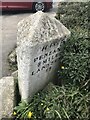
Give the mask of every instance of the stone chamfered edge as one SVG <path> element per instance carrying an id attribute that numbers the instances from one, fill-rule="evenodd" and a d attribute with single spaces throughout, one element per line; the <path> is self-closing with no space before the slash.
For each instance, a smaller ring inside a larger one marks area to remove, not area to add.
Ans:
<path id="1" fill-rule="evenodd" d="M 49 15 L 49 14 L 41 12 L 38 12 L 24 19 L 18 23 L 17 43 L 17 53 L 18 71 L 18 76 L 19 88 L 21 95 L 22 99 L 27 102 L 31 101 L 28 99 L 32 98 L 32 97 L 37 91 L 41 89 L 48 83 L 49 79 L 51 80 L 53 77 L 55 73 L 54 72 L 58 65 L 56 64 L 58 63 L 53 64 L 54 67 L 52 67 L 53 71 L 52 69 L 50 73 L 48 70 L 48 73 L 38 70 L 41 72 L 37 74 L 33 76 L 32 77 L 31 73 L 34 74 L 33 71 L 37 73 L 36 69 L 37 65 L 37 62 L 32 62 L 34 61 L 33 58 L 37 57 L 37 54 L 40 58 L 40 56 L 38 55 L 43 54 L 45 55 L 45 51 L 43 52 L 39 50 L 41 50 L 43 45 L 47 45 L 51 46 L 48 44 L 56 41 L 58 47 L 58 41 L 62 42 L 61 41 L 65 40 L 70 36 L 70 32 L 64 25 L 54 18 Z M 48 48 L 48 51 L 53 50 L 54 48 L 53 46 L 52 48 Z M 45 63 L 45 60 L 46 58 L 43 59 Z M 50 74 L 50 78 L 49 76 Z"/>

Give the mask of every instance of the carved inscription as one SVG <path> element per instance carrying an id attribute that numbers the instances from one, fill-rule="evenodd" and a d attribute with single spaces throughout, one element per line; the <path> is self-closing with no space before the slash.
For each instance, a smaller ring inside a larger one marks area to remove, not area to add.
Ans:
<path id="1" fill-rule="evenodd" d="M 43 70 L 47 71 L 45 72 L 51 71 L 53 64 L 59 60 L 60 58 L 60 47 L 59 42 L 55 42 L 53 43 L 49 44 L 51 45 L 46 45 L 41 48 L 42 54 L 34 58 L 33 61 L 36 65 L 36 68 L 38 68 L 34 71 L 32 71 L 31 75 L 34 75 L 38 73 Z M 47 50 L 49 47 L 49 51 Z"/>

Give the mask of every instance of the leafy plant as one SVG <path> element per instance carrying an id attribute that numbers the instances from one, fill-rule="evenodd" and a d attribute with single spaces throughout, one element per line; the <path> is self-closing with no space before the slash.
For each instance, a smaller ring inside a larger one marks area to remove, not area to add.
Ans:
<path id="1" fill-rule="evenodd" d="M 90 50 L 89 52 L 90 48 L 90 43 L 87 31 L 86 30 L 82 30 L 77 28 L 77 30 L 71 30 L 71 35 L 70 39 L 67 40 L 67 42 L 63 44 L 62 49 L 60 54 L 61 56 L 60 64 L 64 66 L 64 69 L 60 68 L 59 75 L 60 79 L 66 82 L 66 81 L 77 85 L 82 86 L 89 78 L 90 80 L 89 72 L 90 74 Z"/>
<path id="2" fill-rule="evenodd" d="M 61 4 L 60 2 L 58 9 L 56 18 L 60 20 L 67 28 L 74 28 L 79 26 L 83 29 L 86 29 L 90 27 L 88 27 L 89 25 L 88 19 L 89 21 L 88 16 L 89 18 L 89 2 L 62 2 Z"/>
<path id="3" fill-rule="evenodd" d="M 89 117 L 89 104 L 90 100 L 89 95 L 90 97 L 90 92 L 86 94 L 81 92 L 78 87 L 73 87 L 73 85 L 65 86 L 59 87 L 61 86 L 56 86 L 52 84 L 49 84 L 44 90 L 36 94 L 32 100 L 30 104 L 26 104 L 25 102 L 21 102 L 15 109 L 15 110 L 17 114 L 16 118 L 28 118 L 28 114 L 29 112 L 33 114 L 32 115 L 31 117 L 33 120 L 41 118 L 42 119 L 47 119 L 45 118 L 52 119 L 61 119 L 59 120 L 69 119 L 69 120 L 73 118 L 73 119 L 78 120 L 82 120 L 82 118 L 88 119 Z"/>
<path id="4" fill-rule="evenodd" d="M 88 34 L 88 2 L 84 3 L 68 3 L 64 2 L 66 3 L 61 3 L 60 7 L 58 8 L 57 17 L 58 20 L 58 15 L 59 17 L 61 22 L 67 27 L 68 27 L 71 32 L 71 36 L 62 46 L 60 56 L 61 54 L 61 58 L 60 63 L 62 67 L 63 65 L 65 69 L 61 69 L 60 67 L 59 76 L 60 80 L 62 80 L 64 84 L 65 83 L 70 82 L 68 83 L 73 83 L 73 85 L 79 85 L 79 87 L 85 86 L 83 85 L 88 82 L 87 87 L 89 90 L 90 78 L 90 44 L 90 38 Z"/>

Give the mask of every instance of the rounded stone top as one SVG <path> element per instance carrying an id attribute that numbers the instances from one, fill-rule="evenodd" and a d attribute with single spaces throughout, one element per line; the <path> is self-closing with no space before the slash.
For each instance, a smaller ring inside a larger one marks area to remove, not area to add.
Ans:
<path id="1" fill-rule="evenodd" d="M 17 43 L 18 45 L 29 42 L 32 45 L 30 46 L 34 45 L 44 42 L 53 40 L 54 39 L 59 39 L 63 37 L 70 36 L 70 31 L 61 23 L 56 18 L 52 17 L 47 13 L 45 13 L 40 11 L 38 12 L 34 13 L 36 14 L 31 15 L 28 17 L 22 20 L 18 23 L 17 41 Z"/>

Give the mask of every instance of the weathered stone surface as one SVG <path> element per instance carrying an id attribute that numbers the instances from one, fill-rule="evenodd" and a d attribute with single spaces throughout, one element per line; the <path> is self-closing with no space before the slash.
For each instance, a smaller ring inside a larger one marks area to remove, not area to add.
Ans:
<path id="1" fill-rule="evenodd" d="M 17 52 L 18 71 L 18 77 L 20 92 L 23 100 L 25 100 L 28 102 L 36 92 L 44 87 L 47 83 L 55 78 L 56 73 L 58 69 L 60 56 L 60 49 L 61 43 L 62 41 L 68 39 L 66 38 L 70 36 L 70 32 L 64 25 L 54 18 L 49 18 L 51 17 L 47 14 L 42 12 L 38 12 L 33 15 L 19 22 L 18 26 L 18 30 L 17 45 L 18 45 Z"/>
<path id="2" fill-rule="evenodd" d="M 3 118 L 11 118 L 12 116 L 14 105 L 15 99 L 15 95 L 14 97 L 15 93 L 15 89 L 14 78 L 10 76 L 11 77 L 5 77 L 1 79 L 0 80 L 0 119 Z"/>

